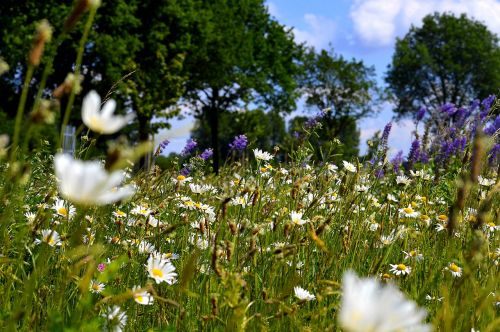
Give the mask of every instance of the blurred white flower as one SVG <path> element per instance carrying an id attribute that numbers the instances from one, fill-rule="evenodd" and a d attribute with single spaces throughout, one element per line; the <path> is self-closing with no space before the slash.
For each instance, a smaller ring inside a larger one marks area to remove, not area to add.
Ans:
<path id="1" fill-rule="evenodd" d="M 343 163 L 344 169 L 345 169 L 350 172 L 355 173 L 357 170 L 356 166 L 353 164 L 344 160 L 342 161 Z"/>
<path id="2" fill-rule="evenodd" d="M 256 159 L 259 160 L 268 161 L 274 158 L 273 157 L 269 152 L 267 152 L 263 151 L 259 149 L 254 149 L 253 151 Z"/>
<path id="3" fill-rule="evenodd" d="M 425 310 L 419 309 L 415 303 L 406 299 L 404 295 L 395 286 L 391 285 L 382 286 L 380 282 L 372 278 L 359 278 L 352 272 L 346 272 L 343 278 L 343 292 L 339 317 L 339 324 L 347 331 L 356 332 L 367 331 L 378 332 L 401 331 L 431 331 L 431 326 L 422 323 L 426 316 Z"/>
<path id="4" fill-rule="evenodd" d="M 126 174 L 122 171 L 116 171 L 108 174 L 99 161 L 84 161 L 76 160 L 66 154 L 57 154 L 54 159 L 55 171 L 58 182 L 59 193 L 65 198 L 77 204 L 86 205 L 103 205 L 112 203 L 129 197 L 134 194 L 134 187 L 130 185 L 119 187 Z"/>
<path id="5" fill-rule="evenodd" d="M 133 114 L 128 114 L 124 116 L 113 114 L 116 107 L 116 103 L 112 98 L 106 102 L 101 111 L 101 99 L 97 92 L 91 91 L 86 96 L 83 101 L 82 112 L 82 120 L 86 126 L 95 132 L 102 134 L 114 134 L 122 128 L 136 116 Z"/>

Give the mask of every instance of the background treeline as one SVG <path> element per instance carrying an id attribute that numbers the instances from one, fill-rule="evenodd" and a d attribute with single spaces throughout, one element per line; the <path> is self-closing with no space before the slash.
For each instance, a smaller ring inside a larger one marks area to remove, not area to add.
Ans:
<path id="1" fill-rule="evenodd" d="M 187 113 L 194 115 L 197 123 L 191 136 L 197 139 L 200 148 L 212 147 L 214 151 L 214 169 L 229 155 L 228 145 L 235 135 L 244 134 L 268 151 L 278 144 L 281 148 L 281 157 L 298 140 L 307 120 L 304 116 L 292 117 L 291 113 L 303 104 L 314 114 L 325 109 L 330 111 L 321 114 L 321 127 L 315 138 L 318 147 L 330 148 L 347 158 L 358 155 L 359 132 L 355 121 L 378 111 L 383 100 L 393 100 L 399 115 L 411 115 L 421 106 L 431 107 L 450 101 L 464 106 L 472 99 L 496 92 L 500 81 L 497 38 L 480 23 L 466 18 L 435 14 L 427 17 L 422 28 L 412 28 L 405 38 L 397 41 L 395 54 L 386 79 L 392 93 L 391 97 L 378 86 L 374 69 L 355 59 L 346 59 L 330 50 L 315 50 L 297 42 L 291 30 L 278 22 L 270 15 L 263 0 L 115 0 L 103 2 L 94 21 L 85 49 L 82 66 L 83 81 L 75 105 L 80 108 L 82 97 L 93 88 L 104 98 L 115 98 L 122 112 L 132 111 L 138 115 L 126 134 L 132 142 L 148 139 L 162 128 L 168 128 L 173 117 Z M 54 100 L 54 92 L 73 70 L 78 44 L 86 20 L 79 20 L 68 30 L 67 16 L 78 1 L 21 1 L 5 0 L 0 3 L 0 55 L 11 69 L 0 77 L 0 132 L 11 133 L 24 75 L 27 69 L 26 58 L 32 44 L 36 23 L 46 17 L 54 29 L 54 38 L 46 46 L 41 65 L 36 68 L 29 90 L 28 109 L 37 105 L 32 105 L 40 85 L 44 87 L 41 92 L 44 98 Z M 64 94 L 45 106 L 53 111 L 56 122 L 61 123 L 60 111 L 68 103 Z M 50 142 L 57 137 L 56 125 L 39 131 L 39 137 Z M 81 124 L 79 112 L 74 110 L 70 123 L 77 126 Z M 46 71 L 50 72 L 47 82 L 40 82 Z M 99 140 L 96 144 L 97 152 L 105 148 Z M 343 145 L 332 144 L 332 138 L 338 138 Z"/>

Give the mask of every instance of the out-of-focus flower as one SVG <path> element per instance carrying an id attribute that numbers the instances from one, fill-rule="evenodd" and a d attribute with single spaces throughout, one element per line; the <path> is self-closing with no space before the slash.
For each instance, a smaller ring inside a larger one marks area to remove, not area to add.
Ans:
<path id="1" fill-rule="evenodd" d="M 344 169 L 348 171 L 349 172 L 355 173 L 357 170 L 356 166 L 353 164 L 344 160 L 342 161 L 343 163 Z"/>
<path id="2" fill-rule="evenodd" d="M 256 159 L 259 160 L 268 161 L 274 158 L 273 157 L 269 152 L 267 152 L 263 151 L 259 149 L 254 149 L 253 151 Z"/>
<path id="3" fill-rule="evenodd" d="M 422 323 L 426 316 L 425 310 L 419 309 L 415 303 L 406 299 L 404 295 L 396 288 L 391 284 L 384 286 L 378 281 L 372 278 L 359 279 L 353 272 L 348 272 L 344 274 L 343 283 L 343 292 L 339 317 L 339 323 L 346 331 L 355 332 L 363 332 L 367 331 L 376 332 L 399 331 L 431 331 L 430 326 Z"/>
<path id="4" fill-rule="evenodd" d="M 45 229 L 41 231 L 42 235 L 42 239 L 37 239 L 35 240 L 35 244 L 39 244 L 43 242 L 53 247 L 56 246 L 61 246 L 62 244 L 60 237 L 57 231 L 48 229 Z"/>
<path id="5" fill-rule="evenodd" d="M 106 329 L 107 331 L 120 332 L 124 330 L 128 318 L 125 312 L 123 312 L 119 306 L 114 305 L 114 306 L 107 308 L 106 312 L 101 316 L 107 319 Z"/>
<path id="6" fill-rule="evenodd" d="M 113 203 L 120 200 L 125 199 L 133 195 L 135 191 L 133 186 L 129 185 L 122 187 L 118 187 L 122 182 L 125 177 L 125 172 L 121 171 L 116 171 L 109 173 L 105 170 L 101 163 L 97 161 L 84 161 L 76 160 L 66 154 L 57 154 L 54 159 L 55 171 L 58 182 L 59 191 L 63 197 L 77 204 L 86 205 L 104 205 Z"/>
<path id="7" fill-rule="evenodd" d="M 248 140 L 246 136 L 247 135 L 239 135 L 234 138 L 233 142 L 229 144 L 229 147 L 231 151 L 242 151 L 246 148 L 248 144 Z"/>
<path id="8" fill-rule="evenodd" d="M 118 115 L 113 115 L 116 107 L 116 103 L 112 98 L 106 102 L 101 111 L 101 99 L 97 92 L 91 91 L 86 96 L 83 101 L 82 112 L 82 120 L 86 126 L 95 132 L 102 134 L 115 134 L 136 116 L 133 114 L 128 114 L 124 116 Z"/>
<path id="9" fill-rule="evenodd" d="M 210 149 L 206 149 L 201 153 L 200 158 L 206 161 L 206 160 L 210 159 L 213 155 L 213 149 L 209 148 Z"/>
<path id="10" fill-rule="evenodd" d="M 181 154 L 182 156 L 186 156 L 188 155 L 196 148 L 197 144 L 197 143 L 195 140 L 191 139 L 189 139 L 186 144 L 186 145 L 182 151 L 181 150 Z"/>
<path id="11" fill-rule="evenodd" d="M 154 300 L 152 295 L 148 292 L 143 290 L 141 292 L 141 287 L 139 286 L 134 286 L 132 289 L 135 302 L 136 302 L 143 305 L 152 305 Z"/>
<path id="12" fill-rule="evenodd" d="M 154 255 L 150 255 L 148 259 L 147 270 L 150 277 L 154 279 L 157 284 L 163 282 L 170 284 L 176 283 L 177 274 L 173 265 L 170 261 Z"/>

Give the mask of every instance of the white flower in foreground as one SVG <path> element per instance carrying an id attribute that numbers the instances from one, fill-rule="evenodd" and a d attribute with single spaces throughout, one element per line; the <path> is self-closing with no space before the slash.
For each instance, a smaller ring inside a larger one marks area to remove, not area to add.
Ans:
<path id="1" fill-rule="evenodd" d="M 107 322 L 106 331 L 121 332 L 124 328 L 127 322 L 128 317 L 127 316 L 125 312 L 121 311 L 120 307 L 115 305 L 115 306 L 107 308 L 106 312 L 102 315 L 103 317 L 107 319 Z"/>
<path id="2" fill-rule="evenodd" d="M 310 301 L 311 301 L 315 299 L 315 295 L 312 294 L 306 290 L 300 287 L 294 287 L 295 298 L 296 296 L 299 300 Z"/>
<path id="3" fill-rule="evenodd" d="M 150 277 L 154 279 L 157 284 L 158 284 L 164 281 L 171 285 L 176 282 L 177 274 L 173 265 L 170 260 L 166 260 L 161 257 L 158 257 L 152 254 L 148 259 L 147 269 Z"/>
<path id="4" fill-rule="evenodd" d="M 356 166 L 353 164 L 344 160 L 343 162 L 342 160 L 344 168 L 345 169 L 350 172 L 355 173 L 357 170 Z"/>
<path id="5" fill-rule="evenodd" d="M 60 194 L 65 198 L 77 204 L 88 205 L 103 205 L 112 203 L 129 197 L 134 194 L 134 188 L 130 185 L 122 187 L 118 187 L 126 175 L 123 171 L 115 171 L 109 174 L 98 161 L 84 161 L 76 160 L 66 154 L 57 154 L 54 159 L 55 169 Z"/>
<path id="6" fill-rule="evenodd" d="M 141 287 L 139 286 L 134 286 L 132 289 L 135 302 L 136 302 L 143 305 L 152 305 L 154 300 L 152 295 L 149 292 L 145 291 L 141 291 Z"/>
<path id="7" fill-rule="evenodd" d="M 401 291 L 391 284 L 384 286 L 378 281 L 372 278 L 359 279 L 353 272 L 346 272 L 343 278 L 343 292 L 339 317 L 339 323 L 346 331 L 355 332 L 367 331 L 378 332 L 403 331 L 431 331 L 431 327 L 421 322 L 426 318 L 426 310 L 419 309 L 413 301 L 407 300 Z"/>
<path id="8" fill-rule="evenodd" d="M 270 153 L 262 151 L 263 150 L 258 149 L 254 149 L 253 151 L 256 159 L 259 160 L 268 161 L 272 159 L 273 159 L 273 157 Z"/>
<path id="9" fill-rule="evenodd" d="M 91 91 L 86 96 L 83 101 L 82 112 L 82 120 L 86 126 L 95 132 L 102 134 L 114 134 L 122 128 L 136 116 L 134 114 L 130 114 L 123 116 L 113 114 L 116 106 L 116 103 L 112 98 L 106 102 L 101 111 L 101 99 L 97 92 Z"/>

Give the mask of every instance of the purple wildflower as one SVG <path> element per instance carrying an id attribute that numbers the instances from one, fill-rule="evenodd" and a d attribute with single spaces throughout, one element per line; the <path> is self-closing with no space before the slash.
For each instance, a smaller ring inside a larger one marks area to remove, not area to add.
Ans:
<path id="1" fill-rule="evenodd" d="M 160 155 L 169 144 L 171 142 L 167 139 L 166 139 L 160 143 L 155 153 L 155 157 L 156 156 Z"/>
<path id="2" fill-rule="evenodd" d="M 489 111 L 492 105 L 495 100 L 495 95 L 490 95 L 481 102 L 481 106 L 482 105 L 484 110 L 487 111 Z"/>
<path id="3" fill-rule="evenodd" d="M 179 175 L 188 176 L 190 174 L 190 170 L 186 167 L 182 169 L 181 169 L 179 173 L 181 174 Z"/>
<path id="4" fill-rule="evenodd" d="M 197 146 L 197 142 L 195 140 L 191 139 L 189 139 L 186 144 L 186 145 L 182 151 L 181 154 L 182 156 L 186 156 L 192 152 L 196 147 Z"/>
<path id="5" fill-rule="evenodd" d="M 384 171 L 383 169 L 379 169 L 375 171 L 375 176 L 380 179 L 381 178 L 385 177 L 384 176 Z"/>
<path id="6" fill-rule="evenodd" d="M 411 145 L 411 146 L 408 158 L 408 161 L 411 165 L 419 160 L 420 150 L 420 141 L 418 140 L 414 140 Z"/>
<path id="7" fill-rule="evenodd" d="M 424 117 L 425 116 L 427 111 L 425 107 L 421 106 L 416 115 L 416 121 L 421 121 Z"/>
<path id="8" fill-rule="evenodd" d="M 381 144 L 383 148 L 385 148 L 387 147 L 388 139 L 392 126 L 392 122 L 389 122 L 384 128 L 383 133 L 381 139 Z"/>
<path id="9" fill-rule="evenodd" d="M 206 161 L 207 160 L 213 156 L 213 149 L 209 148 L 210 149 L 205 149 L 200 156 L 200 158 Z"/>
<path id="10" fill-rule="evenodd" d="M 453 116 L 457 110 L 454 104 L 450 103 L 446 103 L 441 107 L 441 111 L 449 116 Z"/>
<path id="11" fill-rule="evenodd" d="M 497 131 L 500 129 L 500 115 L 498 115 L 495 119 L 484 131 L 486 134 L 491 136 L 492 135 Z"/>
<path id="12" fill-rule="evenodd" d="M 231 151 L 242 151 L 246 148 L 248 144 L 248 140 L 246 136 L 246 135 L 243 134 L 235 137 L 232 143 L 229 144 L 229 147 Z"/>
<path id="13" fill-rule="evenodd" d="M 490 165 L 494 164 L 496 160 L 497 163 L 498 162 L 500 158 L 500 143 L 499 145 L 498 143 L 494 145 L 488 154 L 488 160 Z"/>
<path id="14" fill-rule="evenodd" d="M 480 100 L 478 99 L 476 99 L 472 101 L 469 107 L 470 114 L 471 113 L 472 113 L 478 108 L 480 104 Z"/>
<path id="15" fill-rule="evenodd" d="M 301 135 L 300 134 L 298 131 L 294 131 L 292 134 L 292 135 L 295 139 L 299 139 Z"/>
<path id="16" fill-rule="evenodd" d="M 403 163 L 403 150 L 399 151 L 391 161 L 391 162 L 393 166 L 394 172 L 398 173 L 402 163 Z"/>
<path id="17" fill-rule="evenodd" d="M 429 156 L 427 152 L 422 150 L 420 153 L 420 162 L 423 164 L 427 164 L 429 161 Z"/>
<path id="18" fill-rule="evenodd" d="M 100 263 L 99 265 L 98 263 L 97 269 L 99 272 L 103 272 L 105 270 L 106 266 L 106 264 L 104 263 Z"/>
<path id="19" fill-rule="evenodd" d="M 314 117 L 308 118 L 309 119 L 305 122 L 304 126 L 306 129 L 310 129 L 315 127 L 318 125 L 319 121 L 325 117 L 326 113 L 324 112 L 318 112 Z"/>

